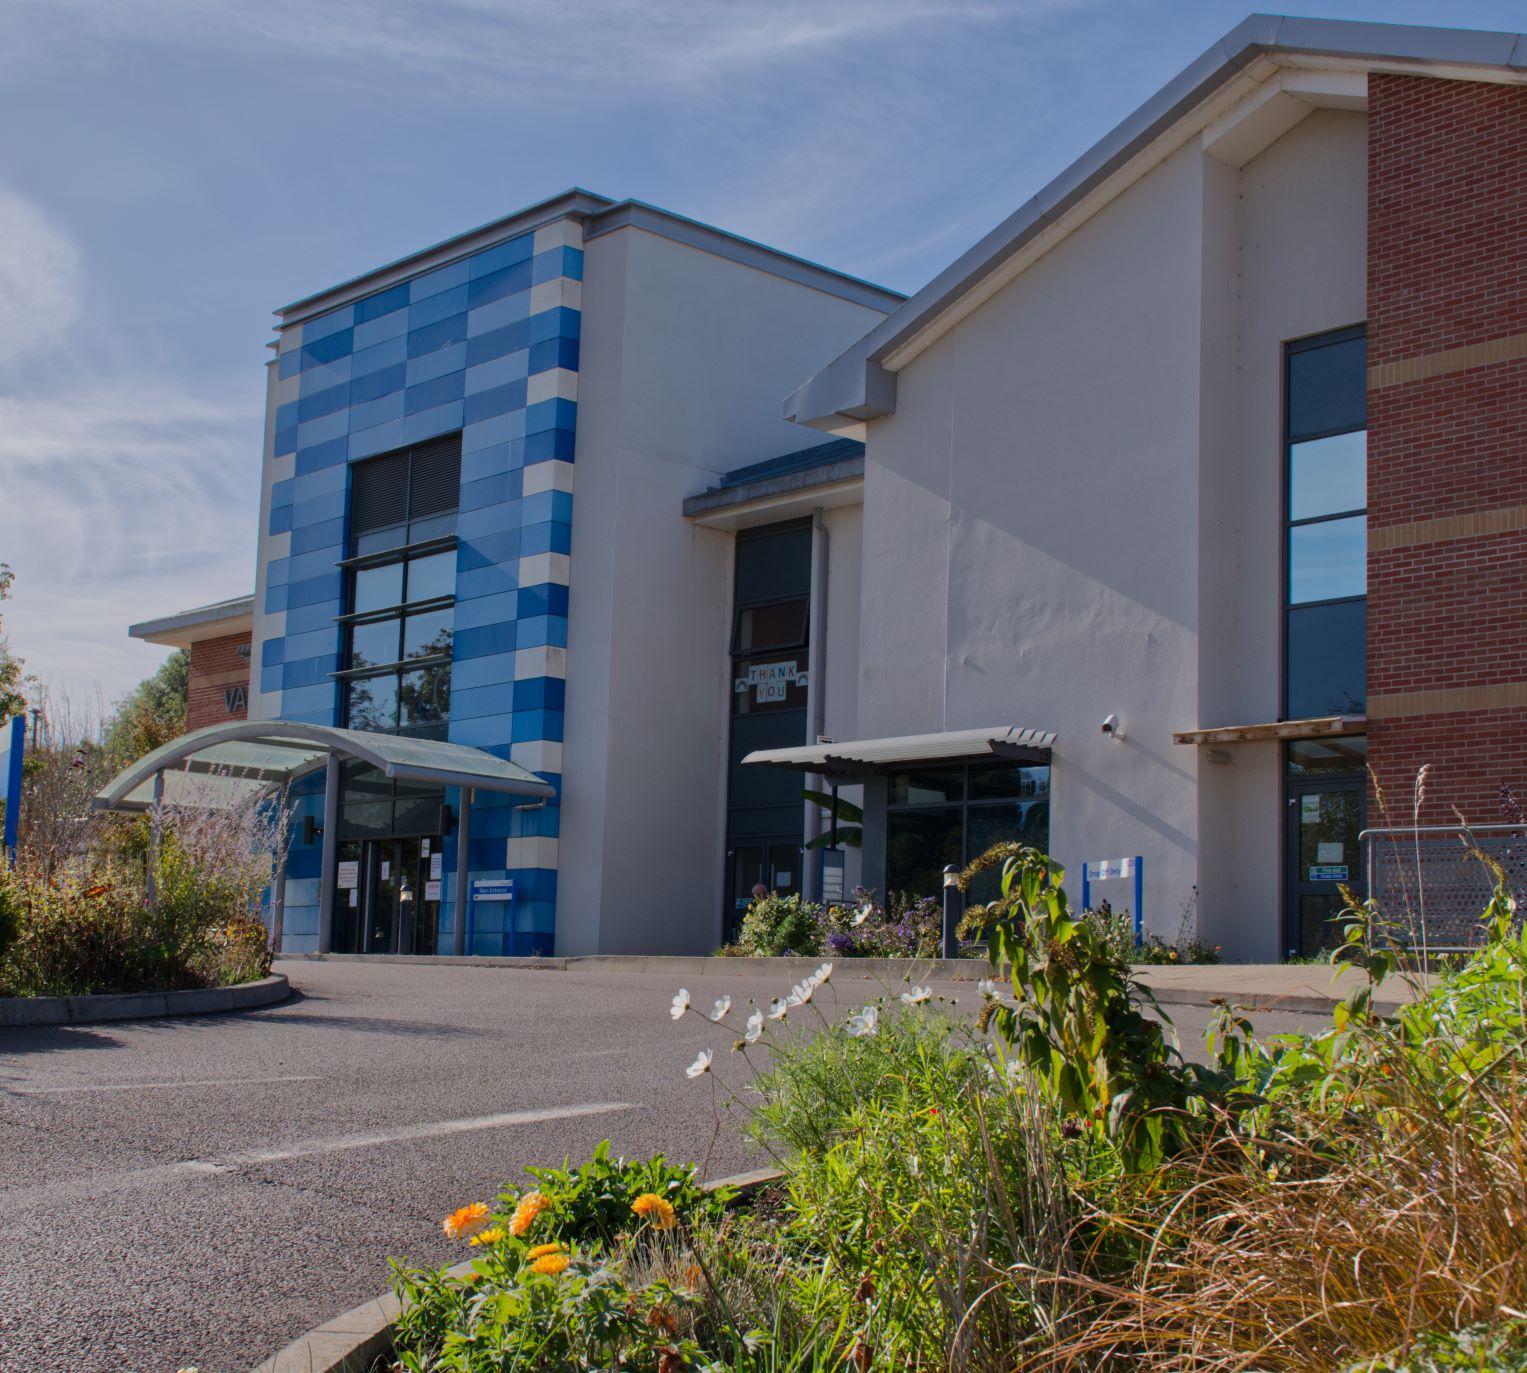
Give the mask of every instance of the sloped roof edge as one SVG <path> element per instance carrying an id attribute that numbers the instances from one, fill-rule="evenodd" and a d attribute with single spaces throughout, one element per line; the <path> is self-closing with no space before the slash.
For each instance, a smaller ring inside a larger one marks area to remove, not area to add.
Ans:
<path id="1" fill-rule="evenodd" d="M 1222 38 L 1034 196 L 828 366 L 804 382 L 783 402 L 786 419 L 827 429 L 846 422 L 877 418 L 895 411 L 896 377 L 883 361 L 1000 268 L 1040 232 L 1259 57 L 1280 55 L 1454 68 L 1492 68 L 1527 75 L 1527 34 L 1253 14 Z"/>

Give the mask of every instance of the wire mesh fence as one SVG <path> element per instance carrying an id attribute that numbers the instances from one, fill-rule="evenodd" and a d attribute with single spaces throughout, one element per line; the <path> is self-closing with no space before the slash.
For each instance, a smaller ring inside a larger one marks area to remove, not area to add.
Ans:
<path id="1" fill-rule="evenodd" d="M 1467 949 L 1480 944 L 1484 932 L 1479 920 L 1493 890 L 1496 875 L 1470 849 L 1481 851 L 1501 866 L 1508 890 L 1519 897 L 1527 897 L 1527 825 L 1477 827 L 1469 831 L 1447 827 L 1365 831 L 1367 889 L 1382 914 L 1395 926 L 1395 939 L 1414 948 L 1424 943 L 1432 950 Z"/>

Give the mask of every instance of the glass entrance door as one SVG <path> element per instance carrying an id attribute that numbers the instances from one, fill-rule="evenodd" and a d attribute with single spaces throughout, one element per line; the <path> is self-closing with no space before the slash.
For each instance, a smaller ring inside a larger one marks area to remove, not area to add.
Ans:
<path id="1" fill-rule="evenodd" d="M 1343 907 L 1339 887 L 1345 884 L 1361 895 L 1364 881 L 1357 838 L 1364 827 L 1365 789 L 1362 776 L 1311 778 L 1288 781 L 1286 837 L 1287 849 L 1287 907 L 1286 926 L 1287 946 L 1291 953 L 1308 957 L 1335 946 L 1342 938 L 1339 923 L 1334 919 Z"/>
<path id="2" fill-rule="evenodd" d="M 336 952 L 433 955 L 436 951 L 439 920 L 439 836 L 381 838 L 341 844 L 335 896 L 334 947 Z"/>

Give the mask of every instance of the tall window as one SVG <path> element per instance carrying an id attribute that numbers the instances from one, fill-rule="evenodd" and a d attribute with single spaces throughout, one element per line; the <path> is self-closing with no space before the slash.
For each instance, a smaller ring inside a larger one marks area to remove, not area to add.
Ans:
<path id="1" fill-rule="evenodd" d="M 1360 327 L 1303 340 L 1287 346 L 1285 382 L 1286 446 L 1286 641 L 1285 718 L 1297 719 L 1364 712 L 1366 700 L 1366 331 Z"/>
<path id="2" fill-rule="evenodd" d="M 456 564 L 456 519 L 460 480 L 460 435 L 455 435 L 355 465 L 351 490 L 351 555 L 342 565 L 348 573 L 347 654 L 345 671 L 345 723 L 349 728 L 444 739 L 448 722 Z"/>

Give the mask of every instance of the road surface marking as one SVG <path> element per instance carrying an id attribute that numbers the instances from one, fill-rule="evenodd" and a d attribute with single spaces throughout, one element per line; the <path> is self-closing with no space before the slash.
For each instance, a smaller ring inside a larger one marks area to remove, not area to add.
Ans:
<path id="1" fill-rule="evenodd" d="M 35 1095 L 80 1092 L 99 1092 L 212 1087 L 236 1087 L 318 1081 L 323 1080 L 320 1075 L 297 1075 L 231 1079 L 217 1079 L 109 1084 L 72 1084 L 68 1085 L 7 1087 L 6 1090 L 15 1095 Z"/>
<path id="2" fill-rule="evenodd" d="M 539 1122 L 545 1122 L 638 1109 L 633 1103 L 608 1102 L 580 1104 L 417 1124 L 390 1131 L 310 1139 L 280 1148 L 239 1151 L 208 1160 L 188 1161 L 167 1166 L 161 1171 L 219 1174 L 241 1167 L 265 1165 L 334 1152 Z"/>

